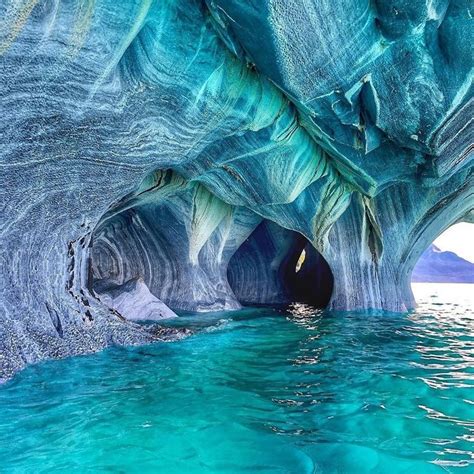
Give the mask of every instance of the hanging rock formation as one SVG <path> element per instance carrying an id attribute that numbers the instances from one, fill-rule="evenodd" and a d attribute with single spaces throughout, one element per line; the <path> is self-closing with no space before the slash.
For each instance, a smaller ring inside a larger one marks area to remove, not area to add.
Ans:
<path id="1" fill-rule="evenodd" d="M 311 292 L 322 304 L 335 278 L 330 307 L 340 309 L 379 309 L 403 311 L 414 306 L 408 278 L 418 257 L 440 232 L 458 220 L 472 220 L 474 205 L 472 174 L 473 141 L 472 56 L 472 7 L 467 0 L 412 1 L 248 0 L 95 0 L 21 0 L 7 0 L 0 5 L 0 139 L 2 211 L 1 244 L 0 380 L 30 362 L 98 350 L 111 344 L 138 344 L 160 338 L 128 319 L 137 319 L 128 310 L 137 294 L 146 294 L 149 303 L 190 310 L 237 309 L 242 302 L 269 303 L 307 297 Z M 304 248 L 308 258 L 296 277 L 289 270 Z M 261 295 L 242 280 L 252 267 Z M 267 248 L 259 236 L 265 229 L 269 239 Z"/>

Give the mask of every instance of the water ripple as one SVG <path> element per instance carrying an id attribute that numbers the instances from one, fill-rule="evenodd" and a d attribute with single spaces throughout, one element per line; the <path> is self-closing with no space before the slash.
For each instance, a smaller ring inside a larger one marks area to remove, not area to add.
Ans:
<path id="1" fill-rule="evenodd" d="M 423 286 L 417 311 L 404 316 L 355 313 L 327 313 L 302 305 L 294 305 L 287 310 L 247 309 L 239 312 L 182 317 L 176 324 L 189 327 L 195 335 L 175 343 L 124 349 L 111 349 L 99 354 L 45 363 L 27 369 L 0 389 L 0 472 L 153 472 L 179 473 L 196 472 L 333 473 L 474 472 L 474 320 L 469 288 Z M 433 293 L 440 304 L 433 304 Z"/>

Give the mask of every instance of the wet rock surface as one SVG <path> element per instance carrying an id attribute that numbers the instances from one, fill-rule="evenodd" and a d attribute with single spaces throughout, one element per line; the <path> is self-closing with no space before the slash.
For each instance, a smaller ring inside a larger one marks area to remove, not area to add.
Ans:
<path id="1" fill-rule="evenodd" d="M 137 321 L 146 321 L 166 319 L 178 317 L 177 315 L 161 301 L 152 294 L 144 282 L 141 278 L 129 280 L 122 285 L 118 285 L 108 280 L 99 280 L 95 282 L 94 291 L 100 295 L 100 300 L 108 306 L 114 309 L 123 317 L 128 320 Z"/>

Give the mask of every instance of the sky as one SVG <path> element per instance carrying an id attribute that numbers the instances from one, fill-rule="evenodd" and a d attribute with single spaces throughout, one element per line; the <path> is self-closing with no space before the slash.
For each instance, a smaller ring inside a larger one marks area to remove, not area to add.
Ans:
<path id="1" fill-rule="evenodd" d="M 450 227 L 433 242 L 437 247 L 444 251 L 450 251 L 454 252 L 461 257 L 469 261 L 474 263 L 474 224 L 468 223 L 459 223 Z"/>

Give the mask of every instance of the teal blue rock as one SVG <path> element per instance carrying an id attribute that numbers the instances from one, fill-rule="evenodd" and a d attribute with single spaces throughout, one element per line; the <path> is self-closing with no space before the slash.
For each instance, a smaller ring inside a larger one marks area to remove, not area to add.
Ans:
<path id="1" fill-rule="evenodd" d="M 238 309 L 246 300 L 262 304 L 292 301 L 313 293 L 318 304 L 328 303 L 331 308 L 405 311 L 415 305 L 408 280 L 418 257 L 445 228 L 460 220 L 472 220 L 474 205 L 473 182 L 472 6 L 466 1 L 363 1 L 223 0 L 94 0 L 7 0 L 0 5 L 0 137 L 2 216 L 1 244 L 0 379 L 7 378 L 26 364 L 49 358 L 92 352 L 114 344 L 136 344 L 181 336 L 179 330 L 149 332 L 100 298 L 100 279 L 123 289 L 128 281 L 140 281 L 144 293 L 175 310 Z M 252 268 L 262 294 L 252 296 L 243 277 Z M 288 275 L 300 250 L 307 254 L 299 276 Z M 263 228 L 270 229 L 271 249 L 259 236 Z"/>

